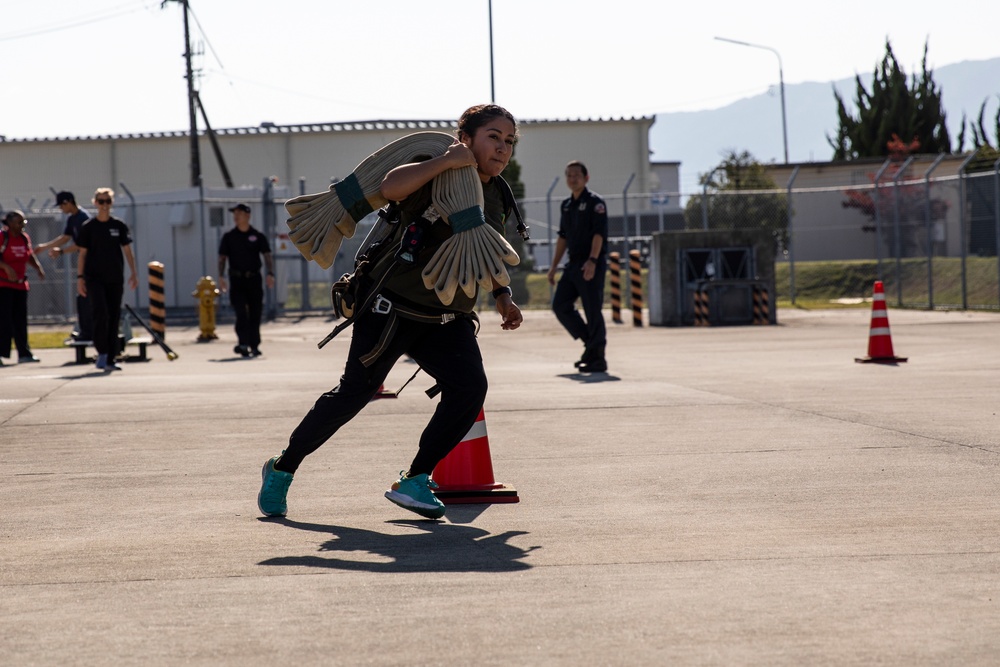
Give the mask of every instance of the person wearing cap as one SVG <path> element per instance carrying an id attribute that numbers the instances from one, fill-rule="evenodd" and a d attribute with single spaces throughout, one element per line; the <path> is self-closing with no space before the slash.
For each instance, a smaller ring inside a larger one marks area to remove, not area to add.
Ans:
<path id="1" fill-rule="evenodd" d="M 233 214 L 235 227 L 224 234 L 221 239 L 218 254 L 218 264 L 220 288 L 223 293 L 228 293 L 236 317 L 235 330 L 239 341 L 233 351 L 245 358 L 260 356 L 260 326 L 264 295 L 261 279 L 261 255 L 266 269 L 266 283 L 269 290 L 274 287 L 275 280 L 271 250 L 264 234 L 250 225 L 251 208 L 245 203 L 239 203 L 228 210 Z M 225 276 L 227 261 L 229 265 L 228 280 Z"/>
<path id="2" fill-rule="evenodd" d="M 124 292 L 124 264 L 127 259 L 131 274 L 128 280 L 128 287 L 133 290 L 138 286 L 135 262 L 131 247 L 132 240 L 127 225 L 121 220 L 110 215 L 114 200 L 114 192 L 109 188 L 97 188 L 93 201 L 97 208 L 97 214 L 83 225 L 77 239 L 79 250 L 77 289 L 79 294 L 89 298 L 93 316 L 93 344 L 98 353 L 96 368 L 108 372 L 122 369 L 114 362 L 118 352 L 121 305 Z"/>
<path id="3" fill-rule="evenodd" d="M 29 284 L 26 275 L 26 270 L 29 263 L 34 267 L 41 279 L 45 277 L 44 270 L 34 254 L 30 238 L 23 230 L 27 222 L 23 213 L 19 210 L 13 210 L 4 215 L 3 222 L 6 228 L 0 232 L 0 358 L 9 360 L 12 340 L 16 346 L 20 363 L 38 362 L 40 360 L 32 354 L 28 340 L 27 325 Z M 5 364 L 0 359 L 0 367 Z"/>
<path id="4" fill-rule="evenodd" d="M 62 255 L 67 255 L 78 252 L 78 247 L 76 243 L 79 232 L 83 225 L 90 217 L 88 212 L 78 207 L 73 193 L 68 191 L 59 191 L 56 196 L 56 205 L 67 217 L 64 229 L 61 235 L 49 241 L 36 245 L 33 250 L 37 254 L 47 250 L 50 258 L 54 259 Z M 77 329 L 72 333 L 72 337 L 79 341 L 92 341 L 92 318 L 88 301 L 86 297 L 77 295 L 76 301 L 77 309 Z M 73 268 L 67 264 L 68 268 Z"/>

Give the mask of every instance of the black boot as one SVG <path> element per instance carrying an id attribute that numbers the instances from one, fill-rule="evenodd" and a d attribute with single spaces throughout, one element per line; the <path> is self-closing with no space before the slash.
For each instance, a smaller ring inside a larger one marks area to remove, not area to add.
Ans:
<path id="1" fill-rule="evenodd" d="M 581 361 L 577 366 L 578 370 L 582 373 L 587 373 L 606 372 L 608 368 L 604 353 L 604 347 L 589 349 L 585 351 L 584 356 Z"/>
<path id="2" fill-rule="evenodd" d="M 586 347 L 581 357 L 578 361 L 574 362 L 574 367 L 579 368 L 589 363 L 595 359 L 594 351 Z"/>

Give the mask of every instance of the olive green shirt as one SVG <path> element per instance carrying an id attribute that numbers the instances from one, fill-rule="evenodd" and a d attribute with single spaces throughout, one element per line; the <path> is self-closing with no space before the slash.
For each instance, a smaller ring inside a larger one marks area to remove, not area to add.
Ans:
<path id="1" fill-rule="evenodd" d="M 425 288 L 421 272 L 438 249 L 452 234 L 451 226 L 439 217 L 424 233 L 423 247 L 413 265 L 399 264 L 383 290 L 388 293 L 387 298 L 401 298 L 403 303 L 434 313 L 455 312 L 471 313 L 474 309 L 477 295 L 469 298 L 459 287 L 451 304 L 447 306 L 441 303 L 434 290 Z M 486 223 L 503 235 L 506 214 L 503 195 L 495 179 L 483 184 Z M 401 215 L 400 230 L 404 229 L 414 220 L 422 216 L 431 205 L 431 182 L 400 202 Z"/>

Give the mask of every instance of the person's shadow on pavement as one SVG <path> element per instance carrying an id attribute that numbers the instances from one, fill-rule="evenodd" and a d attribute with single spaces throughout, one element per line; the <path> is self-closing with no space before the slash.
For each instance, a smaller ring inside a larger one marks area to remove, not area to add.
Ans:
<path id="1" fill-rule="evenodd" d="M 338 526 L 305 523 L 279 518 L 261 520 L 297 529 L 333 534 L 333 538 L 323 543 L 319 549 L 320 555 L 274 557 L 258 563 L 267 566 L 304 566 L 347 570 L 394 573 L 399 572 L 508 572 L 529 569 L 531 565 L 522 561 L 531 551 L 541 547 L 535 546 L 524 549 L 507 543 L 511 538 L 529 534 L 525 531 L 507 531 L 495 536 L 482 529 L 468 526 L 418 520 L 388 522 L 393 524 L 418 528 L 420 532 L 402 535 Z M 342 557 L 336 554 L 354 553 L 372 555 L 376 558 L 356 558 Z"/>
<path id="2" fill-rule="evenodd" d="M 606 372 L 598 372 L 594 373 L 579 373 L 561 374 L 557 376 L 576 381 L 583 384 L 606 382 L 619 381 L 621 378 Z"/>

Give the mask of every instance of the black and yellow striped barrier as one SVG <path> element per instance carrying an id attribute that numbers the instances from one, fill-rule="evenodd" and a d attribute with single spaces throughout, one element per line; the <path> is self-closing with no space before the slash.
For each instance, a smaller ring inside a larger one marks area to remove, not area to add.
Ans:
<path id="1" fill-rule="evenodd" d="M 621 288 L 620 275 L 621 271 L 620 260 L 620 254 L 617 252 L 612 252 L 608 254 L 609 262 L 610 284 L 612 317 L 614 323 L 622 324 L 621 307 Z"/>
<path id="2" fill-rule="evenodd" d="M 630 302 L 633 314 L 633 325 L 637 327 L 643 327 L 643 301 L 641 271 L 641 254 L 639 250 L 630 250 L 629 254 L 630 260 L 630 281 L 631 293 Z"/>
<path id="3" fill-rule="evenodd" d="M 708 290 L 702 286 L 695 289 L 693 293 L 694 317 L 694 326 L 710 326 L 709 295 Z"/>
<path id="4" fill-rule="evenodd" d="M 161 262 L 153 261 L 148 264 L 149 298 L 149 313 L 150 327 L 159 335 L 161 339 L 165 339 L 165 308 L 164 275 L 164 266 Z"/>
<path id="5" fill-rule="evenodd" d="M 757 325 L 766 325 L 770 323 L 770 315 L 769 296 L 768 287 L 761 285 L 754 285 L 752 294 L 753 312 L 752 324 Z"/>

